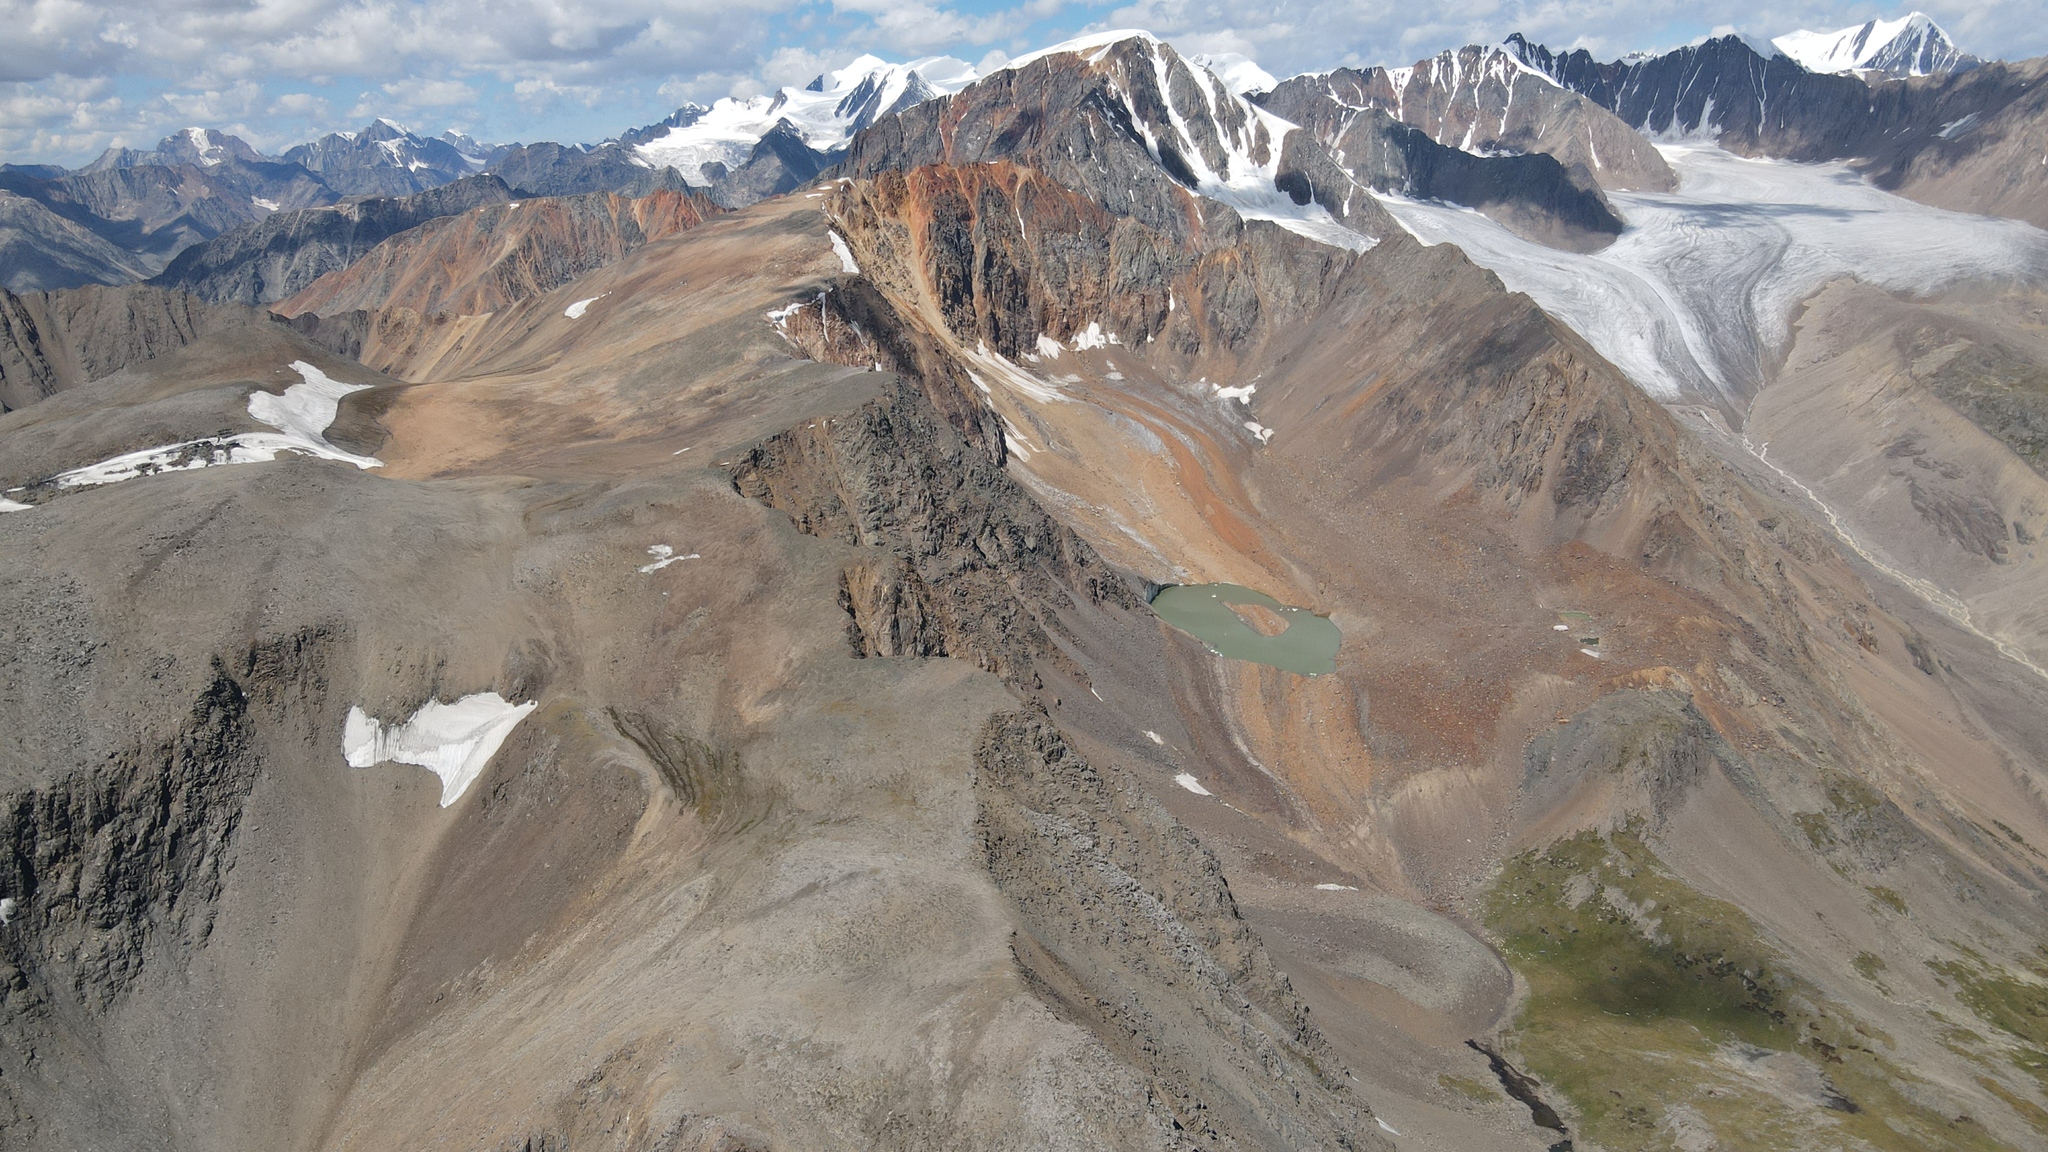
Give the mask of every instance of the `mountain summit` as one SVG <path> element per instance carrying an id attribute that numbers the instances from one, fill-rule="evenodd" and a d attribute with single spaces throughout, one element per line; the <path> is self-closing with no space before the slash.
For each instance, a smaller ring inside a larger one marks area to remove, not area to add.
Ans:
<path id="1" fill-rule="evenodd" d="M 1906 77 L 1967 70 L 1981 61 L 1960 51 L 1931 17 L 1917 11 L 1895 21 L 1873 20 L 1858 26 L 1830 32 L 1798 31 L 1774 39 L 1773 45 L 1809 71 L 1825 73 L 1850 72 L 1873 72 L 1892 77 Z"/>

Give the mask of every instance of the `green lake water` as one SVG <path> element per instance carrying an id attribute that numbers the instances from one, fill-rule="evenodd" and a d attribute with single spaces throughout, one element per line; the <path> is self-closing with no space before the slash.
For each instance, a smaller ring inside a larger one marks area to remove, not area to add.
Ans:
<path id="1" fill-rule="evenodd" d="M 1159 591 L 1150 604 L 1155 612 L 1169 623 L 1201 640 L 1217 655 L 1264 664 L 1304 675 L 1333 674 L 1342 635 L 1332 621 L 1307 610 L 1286 606 L 1266 594 L 1236 584 L 1171 585 Z M 1278 635 L 1264 636 L 1245 622 L 1230 605 L 1260 605 L 1286 620 L 1287 628 Z"/>

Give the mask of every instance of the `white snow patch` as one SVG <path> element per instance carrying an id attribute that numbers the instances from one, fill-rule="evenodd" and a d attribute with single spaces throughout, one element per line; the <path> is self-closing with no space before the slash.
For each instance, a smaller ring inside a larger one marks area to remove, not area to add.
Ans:
<path id="1" fill-rule="evenodd" d="M 1204 787 L 1194 775 L 1187 773 L 1180 773 L 1175 778 L 1176 783 L 1190 792 L 1203 796 L 1212 796 L 1211 792 Z"/>
<path id="2" fill-rule="evenodd" d="M 664 544 L 654 544 L 647 549 L 648 554 L 656 558 L 653 562 L 642 566 L 638 569 L 643 574 L 655 572 L 673 563 L 701 558 L 700 554 L 694 553 L 683 555 L 676 555 L 672 546 Z"/>
<path id="3" fill-rule="evenodd" d="M 1358 887 L 1335 883 L 1320 883 L 1314 886 L 1317 890 L 1328 891 L 1358 891 Z"/>
<path id="4" fill-rule="evenodd" d="M 1191 63 L 1201 66 L 1223 80 L 1229 91 L 1239 95 L 1274 91 L 1280 82 L 1255 62 L 1239 53 L 1194 54 L 1187 58 Z"/>
<path id="5" fill-rule="evenodd" d="M 1070 342 L 1070 346 L 1077 351 L 1105 348 L 1111 345 L 1121 344 L 1119 337 L 1113 333 L 1105 333 L 1099 321 L 1091 321 L 1086 328 L 1075 333 Z"/>
<path id="6" fill-rule="evenodd" d="M 1263 445 L 1270 441 L 1274 433 L 1273 429 L 1266 427 L 1255 421 L 1245 421 L 1243 426 Z"/>
<path id="7" fill-rule="evenodd" d="M 335 418 L 341 397 L 372 386 L 337 382 L 309 363 L 297 360 L 290 366 L 302 376 L 302 383 L 288 387 L 281 396 L 258 390 L 249 397 L 248 410 L 253 419 L 280 430 L 274 433 L 244 433 L 134 451 L 57 475 L 58 487 L 82 487 L 115 483 L 144 475 L 212 466 L 270 461 L 286 451 L 353 464 L 362 469 L 381 467 L 382 461 L 345 452 L 328 442 L 322 434 Z"/>
<path id="8" fill-rule="evenodd" d="M 1581 653 L 1596 659 L 1602 658 L 1600 652 L 1594 649 L 1582 647 L 1580 650 Z"/>
<path id="9" fill-rule="evenodd" d="M 1156 731 L 1146 730 L 1143 734 L 1154 743 L 1158 745 L 1163 745 L 1163 738 Z"/>
<path id="10" fill-rule="evenodd" d="M 1147 31 L 1135 29 L 1117 29 L 1085 34 L 1024 55 L 1008 61 L 1001 70 L 1018 70 L 1042 58 L 1065 54 L 1088 54 L 1092 62 L 1100 59 L 1104 49 L 1126 40 L 1137 38 L 1156 48 L 1160 42 L 1155 35 Z"/>
<path id="11" fill-rule="evenodd" d="M 1554 631 L 1570 631 L 1570 626 L 1566 624 L 1558 624 L 1553 626 Z"/>
<path id="12" fill-rule="evenodd" d="M 463 697 L 450 705 L 430 700 L 402 724 L 387 728 L 356 705 L 348 713 L 343 736 L 343 749 L 347 764 L 361 770 L 389 760 L 425 767 L 440 777 L 443 784 L 440 807 L 448 807 L 470 786 L 515 726 L 538 706 L 535 702 L 514 705 L 493 691 Z"/>
<path id="13" fill-rule="evenodd" d="M 860 275 L 860 269 L 846 241 L 837 231 L 828 231 L 834 252 L 840 261 L 843 274 Z"/>
<path id="14" fill-rule="evenodd" d="M 0 513 L 17 512 L 31 509 L 32 505 L 27 504 L 0 497 Z"/>
<path id="15" fill-rule="evenodd" d="M 572 319 L 580 319 L 585 315 L 590 305 L 610 294 L 606 292 L 597 296 L 576 301 L 570 304 L 564 311 L 563 316 Z"/>
<path id="16" fill-rule="evenodd" d="M 17 899 L 11 897 L 0 898 L 0 927 L 10 923 L 13 916 L 18 907 Z"/>
<path id="17" fill-rule="evenodd" d="M 1237 400 L 1249 406 L 1250 398 L 1256 391 L 1257 387 L 1256 383 L 1239 386 L 1226 387 L 1219 384 L 1211 384 L 1215 398 L 1226 400 Z"/>
<path id="18" fill-rule="evenodd" d="M 1789 338 L 1789 319 L 1797 304 L 1830 280 L 1847 275 L 1890 291 L 1929 292 L 1969 279 L 2048 281 L 2048 233 L 2025 223 L 1934 209 L 1876 189 L 1844 165 L 1742 159 L 1712 146 L 1659 146 L 1682 180 L 1677 193 L 1610 192 L 1629 227 L 1601 252 L 1575 255 L 1521 239 L 1473 210 L 1381 196 L 1402 225 L 1426 244 L 1450 242 L 1575 330 L 1647 392 L 1662 401 L 1702 396 L 1743 406 Z"/>
<path id="19" fill-rule="evenodd" d="M 1385 1120 L 1376 1116 L 1375 1119 L 1377 1124 L 1381 1129 L 1390 1134 L 1399 1137 L 1401 1133 L 1388 1124 Z"/>
<path id="20" fill-rule="evenodd" d="M 1041 332 L 1037 337 L 1036 344 L 1036 350 L 1037 354 L 1048 359 L 1057 360 L 1063 351 L 1063 347 L 1060 342 Z"/>
<path id="21" fill-rule="evenodd" d="M 279 210 L 280 206 L 279 202 L 272 200 L 252 196 L 251 199 L 254 206 L 264 209 L 270 212 L 275 212 Z"/>

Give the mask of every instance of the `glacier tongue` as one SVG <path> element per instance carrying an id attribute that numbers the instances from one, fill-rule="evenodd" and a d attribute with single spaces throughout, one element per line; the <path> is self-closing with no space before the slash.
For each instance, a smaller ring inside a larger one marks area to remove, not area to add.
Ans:
<path id="1" fill-rule="evenodd" d="M 2016 279 L 2048 283 L 2048 232 L 2020 222 L 1962 214 L 1920 205 L 1874 188 L 1843 165 L 1748 160 L 1713 147 L 1661 146 L 1682 181 L 1676 194 L 1609 193 L 1629 228 L 1606 250 L 1581 256 L 1521 239 L 1473 210 L 1383 197 L 1383 202 L 1401 224 L 1425 244 L 1451 242 L 1583 336 L 1649 394 L 1666 401 L 1704 400 L 1742 407 L 1763 383 L 1767 364 L 1784 345 L 1797 303 L 1834 277 L 1850 276 L 1890 290 L 1924 292 L 1969 279 Z"/>

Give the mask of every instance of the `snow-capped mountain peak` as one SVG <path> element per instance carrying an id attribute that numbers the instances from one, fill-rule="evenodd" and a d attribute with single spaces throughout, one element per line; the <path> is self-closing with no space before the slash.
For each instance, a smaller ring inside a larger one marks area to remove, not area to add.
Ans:
<path id="1" fill-rule="evenodd" d="M 1873 20 L 1859 26 L 1831 32 L 1797 31 L 1774 39 L 1773 45 L 1809 71 L 1825 73 L 1850 72 L 1878 72 L 1895 78 L 1961 70 L 1977 65 L 1978 60 L 1959 51 L 1941 28 L 1926 14 L 1915 12 L 1894 21 Z"/>
<path id="2" fill-rule="evenodd" d="M 1241 95 L 1271 91 L 1279 85 L 1278 79 L 1247 57 L 1236 53 L 1215 53 L 1211 54 L 1196 54 L 1188 57 L 1189 61 L 1206 69 L 1224 81 L 1229 90 Z"/>
<path id="3" fill-rule="evenodd" d="M 864 54 L 845 67 L 819 76 L 802 88 L 785 87 L 772 94 L 743 99 L 721 98 L 706 110 L 688 105 L 655 127 L 629 135 L 637 160 L 652 167 L 674 167 L 691 183 L 709 185 L 715 179 L 706 167 L 715 163 L 732 170 L 745 163 L 758 143 L 782 123 L 814 151 L 828 154 L 843 148 L 852 135 L 886 115 L 959 90 L 979 77 L 973 66 L 951 57 L 926 57 L 898 65 Z"/>

